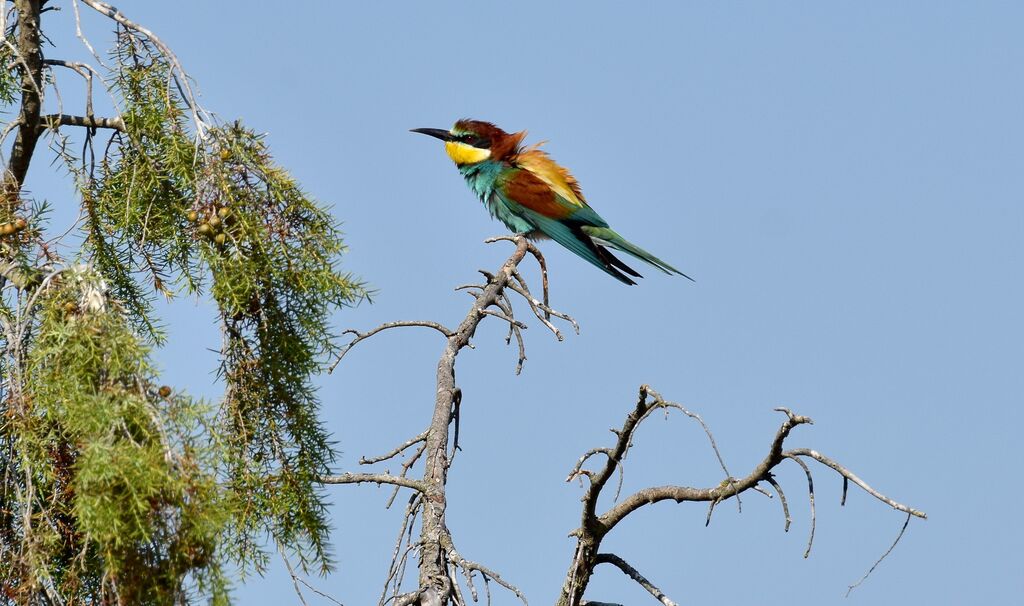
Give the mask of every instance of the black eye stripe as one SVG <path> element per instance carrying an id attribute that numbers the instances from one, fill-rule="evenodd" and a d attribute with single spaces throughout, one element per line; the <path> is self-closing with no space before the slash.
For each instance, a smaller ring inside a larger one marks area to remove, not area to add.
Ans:
<path id="1" fill-rule="evenodd" d="M 490 142 L 488 139 L 472 134 L 466 134 L 458 136 L 458 141 L 478 148 L 485 149 L 490 147 Z"/>

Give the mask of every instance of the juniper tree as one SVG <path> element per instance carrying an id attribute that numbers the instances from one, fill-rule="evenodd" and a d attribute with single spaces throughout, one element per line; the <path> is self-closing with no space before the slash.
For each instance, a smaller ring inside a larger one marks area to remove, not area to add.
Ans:
<path id="1" fill-rule="evenodd" d="M 306 568 L 329 570 L 326 509 L 317 479 L 328 471 L 334 452 L 317 415 L 318 399 L 311 379 L 335 345 L 328 329 L 329 314 L 366 296 L 362 285 L 338 267 L 344 247 L 336 221 L 273 160 L 263 138 L 240 122 L 221 123 L 202 109 L 178 58 L 154 33 L 101 1 L 13 0 L 0 18 L 5 38 L 0 54 L 0 100 L 6 113 L 0 143 L 5 156 L 0 203 L 0 369 L 0 600 L 23 604 L 171 604 L 196 599 L 227 602 L 226 568 L 262 571 L 270 548 L 280 548 Z M 203 296 L 215 302 L 223 334 L 219 372 L 225 392 L 218 402 L 204 402 L 161 380 L 152 356 L 165 338 L 154 300 L 184 294 Z M 103 22 L 114 35 L 114 46 L 104 52 L 79 33 L 94 62 L 65 61 L 66 50 L 50 44 L 42 22 L 56 15 L 52 27 L 77 28 L 84 19 Z M 58 214 L 31 195 L 30 166 L 62 164 L 77 193 Z M 85 82 L 85 98 L 59 95 L 71 78 Z M 78 218 L 60 223 L 55 215 Z"/>

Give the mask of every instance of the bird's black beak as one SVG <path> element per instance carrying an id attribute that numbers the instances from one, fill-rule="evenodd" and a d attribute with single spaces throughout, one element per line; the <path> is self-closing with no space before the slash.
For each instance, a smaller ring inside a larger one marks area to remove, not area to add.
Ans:
<path id="1" fill-rule="evenodd" d="M 448 131 L 443 129 L 427 128 L 419 128 L 415 129 L 411 129 L 411 132 L 419 133 L 423 134 L 446 141 L 450 141 L 454 139 L 454 136 Z"/>

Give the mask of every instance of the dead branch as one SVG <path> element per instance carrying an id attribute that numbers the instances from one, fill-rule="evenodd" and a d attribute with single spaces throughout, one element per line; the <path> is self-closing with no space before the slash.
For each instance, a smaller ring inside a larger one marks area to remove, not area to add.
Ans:
<path id="1" fill-rule="evenodd" d="M 798 463 L 803 470 L 806 476 L 808 484 L 808 495 L 810 507 L 810 529 L 807 547 L 803 556 L 805 559 L 809 557 L 814 538 L 816 526 L 816 516 L 813 477 L 807 465 L 799 459 L 790 455 L 784 455 L 784 457 L 789 458 Z"/>
<path id="2" fill-rule="evenodd" d="M 451 337 L 454 333 L 449 329 L 438 323 L 429 321 L 397 321 L 385 323 L 367 332 L 363 333 L 351 329 L 343 332 L 343 334 L 350 334 L 354 335 L 354 339 L 350 342 L 341 348 L 335 360 L 328 368 L 327 373 L 331 374 L 344 357 L 356 344 L 377 334 L 385 330 L 402 327 L 424 327 L 433 329 L 439 331 L 446 337 Z"/>
<path id="3" fill-rule="evenodd" d="M 903 536 L 909 524 L 912 514 L 908 513 L 900 530 L 892 544 L 890 546 L 858 581 L 847 587 L 846 598 L 856 588 L 862 584 L 874 571 L 881 562 L 891 553 Z"/>
<path id="4" fill-rule="evenodd" d="M 459 287 L 472 289 L 473 304 L 455 331 L 431 321 L 406 321 L 386 323 L 368 332 L 345 331 L 355 337 L 341 351 L 328 371 L 332 371 L 354 345 L 384 330 L 400 327 L 417 326 L 434 329 L 446 337 L 446 345 L 437 364 L 436 391 L 433 415 L 428 429 L 381 456 L 359 461 L 363 464 L 379 463 L 398 456 L 416 444 L 422 444 L 404 463 L 401 475 L 381 474 L 345 474 L 321 478 L 324 484 L 384 483 L 416 490 L 420 496 L 415 508 L 407 509 L 395 553 L 382 596 L 381 605 L 392 601 L 396 604 L 441 606 L 453 600 L 459 605 L 465 601 L 452 570 L 462 571 L 476 600 L 476 590 L 472 583 L 472 574 L 482 574 L 489 599 L 489 580 L 493 580 L 527 603 L 521 591 L 506 581 L 496 572 L 478 563 L 464 559 L 456 550 L 445 520 L 447 475 L 457 449 L 458 413 L 461 391 L 455 383 L 455 360 L 461 350 L 469 347 L 479 325 L 486 317 L 495 317 L 509 324 L 508 344 L 515 335 L 519 349 L 518 374 L 526 357 L 521 331 L 528 326 L 515 318 L 511 300 L 506 293 L 510 290 L 524 296 L 535 315 L 561 339 L 561 334 L 544 315 L 547 311 L 571 323 L 578 330 L 577 322 L 567 315 L 550 309 L 547 304 L 546 266 L 539 250 L 523 236 L 494 238 L 487 242 L 510 241 L 517 247 L 496 273 L 481 271 L 488 282 L 484 284 Z M 532 297 L 516 268 L 529 253 L 537 260 L 545 277 L 545 301 L 541 302 Z M 399 593 L 406 557 L 413 548 L 419 549 L 419 578 L 417 591 Z M 418 513 L 420 521 L 420 538 L 398 556 L 402 536 L 411 531 L 413 519 Z M 424 461 L 422 479 L 407 479 L 406 474 L 421 456 Z M 395 589 L 392 596 L 384 600 L 389 584 Z M 449 430 L 455 422 L 454 444 Z"/>
<path id="5" fill-rule="evenodd" d="M 678 606 L 677 603 L 665 596 L 663 592 L 655 586 L 640 573 L 619 556 L 609 553 L 601 553 L 596 556 L 595 560 L 595 564 L 608 563 L 615 565 L 625 574 L 635 581 L 665 606 Z"/>
<path id="6" fill-rule="evenodd" d="M 90 128 L 100 128 L 116 130 L 121 132 L 125 132 L 125 126 L 123 121 L 120 117 L 108 118 L 89 116 L 82 116 L 62 114 L 50 114 L 42 117 L 37 128 L 41 131 L 48 129 L 56 129 L 60 126 L 74 126 Z"/>
<path id="7" fill-rule="evenodd" d="M 85 63 L 50 59 L 46 59 L 43 64 L 50 66 L 57 66 L 64 67 L 73 71 L 80 75 L 84 79 L 86 86 L 86 99 L 85 103 L 86 111 L 86 117 L 91 118 L 94 116 L 93 109 L 93 79 L 94 75 L 100 77 L 98 73 L 93 67 Z"/>
<path id="8" fill-rule="evenodd" d="M 524 605 L 528 606 L 528 602 L 525 596 L 518 588 L 502 578 L 498 573 L 478 563 L 464 559 L 452 546 L 448 551 L 449 557 L 454 564 L 461 569 L 468 575 L 474 572 L 478 572 L 482 574 L 485 580 L 490 579 L 494 581 L 512 593 L 523 602 Z"/>
<path id="9" fill-rule="evenodd" d="M 395 457 L 410 447 L 426 440 L 427 432 L 424 431 L 384 455 L 370 458 L 362 457 L 359 461 L 359 465 L 365 465 L 378 463 Z"/>
<path id="10" fill-rule="evenodd" d="M 883 495 L 871 487 L 852 472 L 838 463 L 814 450 L 804 448 L 788 450 L 785 455 L 809 457 L 838 472 L 844 479 L 852 482 L 877 499 L 897 510 L 922 519 L 927 519 L 927 514 L 921 511 L 903 505 Z"/>
<path id="11" fill-rule="evenodd" d="M 346 473 L 338 475 L 329 475 L 320 477 L 319 482 L 325 484 L 359 484 L 363 483 L 386 484 L 412 489 L 421 492 L 425 492 L 426 488 L 422 482 L 404 477 L 387 474 L 351 473 Z"/>
<path id="12" fill-rule="evenodd" d="M 815 451 L 807 449 L 783 450 L 783 445 L 794 427 L 812 423 L 811 419 L 784 408 L 775 409 L 787 416 L 777 431 L 764 458 L 747 476 L 739 478 L 730 477 L 710 430 L 700 417 L 673 402 L 667 402 L 646 385 L 641 386 L 636 406 L 627 416 L 621 428 L 613 431 L 617 440 L 611 448 L 595 448 L 584 453 L 568 476 L 568 480 L 584 476 L 589 477 L 590 483 L 583 497 L 583 508 L 580 526 L 570 534 L 578 541 L 558 602 L 558 606 L 575 606 L 580 604 L 594 570 L 599 563 L 613 563 L 633 578 L 624 561 L 598 551 L 602 540 L 615 526 L 629 515 L 644 507 L 661 501 L 690 502 L 709 502 L 708 522 L 716 505 L 747 490 L 756 490 L 759 482 L 768 482 L 779 495 L 788 530 L 791 521 L 787 499 L 772 472 L 784 459 L 793 459 L 804 469 L 808 482 L 812 523 L 806 558 L 813 543 L 815 519 L 813 481 L 810 470 L 799 457 L 812 458 L 833 469 L 841 475 L 899 511 L 925 518 L 925 514 L 896 502 L 875 491 L 848 470 Z M 597 502 L 613 471 L 621 465 L 632 443 L 637 428 L 654 410 L 678 409 L 700 422 L 727 477 L 715 487 L 697 488 L 682 486 L 659 486 L 644 488 L 628 496 L 601 515 L 597 515 Z M 605 454 L 604 466 L 595 471 L 583 469 L 584 464 L 597 454 Z M 672 603 L 661 594 L 647 589 L 664 604 Z"/>
<path id="13" fill-rule="evenodd" d="M 780 499 L 783 511 L 785 521 L 784 532 L 788 532 L 792 521 L 789 510 L 787 501 L 784 493 L 781 487 L 775 479 L 773 475 L 770 473 L 766 476 L 765 481 L 767 482 L 774 488 Z"/>

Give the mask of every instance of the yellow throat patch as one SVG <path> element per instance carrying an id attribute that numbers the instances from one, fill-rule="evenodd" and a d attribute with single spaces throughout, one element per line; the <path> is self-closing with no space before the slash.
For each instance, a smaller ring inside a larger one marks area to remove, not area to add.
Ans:
<path id="1" fill-rule="evenodd" d="M 447 141 L 445 144 L 445 151 L 449 156 L 457 165 L 472 164 L 488 159 L 490 156 L 490 150 L 477 148 L 461 142 L 455 141 Z"/>

